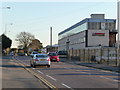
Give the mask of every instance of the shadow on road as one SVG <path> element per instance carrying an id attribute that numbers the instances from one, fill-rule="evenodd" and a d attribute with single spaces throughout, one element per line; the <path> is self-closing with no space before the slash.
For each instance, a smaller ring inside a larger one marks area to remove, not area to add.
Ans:
<path id="1" fill-rule="evenodd" d="M 12 68 L 22 68 L 22 66 L 18 65 L 0 65 L 0 67 Z"/>

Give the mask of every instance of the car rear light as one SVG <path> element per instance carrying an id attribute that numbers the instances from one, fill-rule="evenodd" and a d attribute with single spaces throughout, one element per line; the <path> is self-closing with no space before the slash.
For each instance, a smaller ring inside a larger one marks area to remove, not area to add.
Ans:
<path id="1" fill-rule="evenodd" d="M 50 61 L 50 58 L 48 58 L 47 61 Z"/>
<path id="2" fill-rule="evenodd" d="M 37 59 L 33 60 L 36 61 L 40 61 Z"/>

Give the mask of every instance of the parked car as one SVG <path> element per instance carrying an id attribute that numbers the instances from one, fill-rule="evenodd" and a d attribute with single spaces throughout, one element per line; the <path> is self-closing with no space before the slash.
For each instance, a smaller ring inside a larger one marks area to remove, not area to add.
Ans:
<path id="1" fill-rule="evenodd" d="M 32 59 L 30 61 L 30 65 L 34 67 L 35 69 L 36 66 L 40 66 L 43 65 L 49 67 L 50 67 L 51 61 L 50 62 L 50 57 L 46 54 L 34 54 Z"/>
<path id="2" fill-rule="evenodd" d="M 35 55 L 33 54 L 38 54 L 38 52 L 37 51 L 33 51 L 30 55 L 32 57 Z"/>
<path id="3" fill-rule="evenodd" d="M 25 56 L 25 53 L 23 53 L 19 52 L 18 54 L 17 52 L 18 56 Z"/>
<path id="4" fill-rule="evenodd" d="M 48 55 L 49 56 L 51 61 L 55 61 L 59 62 L 60 59 L 59 58 L 58 54 L 54 52 L 49 52 Z"/>
<path id="5" fill-rule="evenodd" d="M 14 56 L 14 53 L 12 52 L 11 51 L 9 55 L 11 56 Z"/>
<path id="6" fill-rule="evenodd" d="M 68 54 L 67 51 L 58 51 L 58 53 L 56 53 L 60 56 L 58 57 L 65 58 L 66 58 Z"/>

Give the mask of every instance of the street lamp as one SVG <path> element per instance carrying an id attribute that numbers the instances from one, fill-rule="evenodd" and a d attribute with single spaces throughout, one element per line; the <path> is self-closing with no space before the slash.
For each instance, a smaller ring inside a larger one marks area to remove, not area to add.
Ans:
<path id="1" fill-rule="evenodd" d="M 11 7 L 7 6 L 9 7 L 0 7 L 0 9 L 11 9 Z"/>
<path id="2" fill-rule="evenodd" d="M 12 25 L 12 23 L 8 24 L 5 24 L 5 29 L 4 34 L 8 33 L 7 32 L 7 27 L 8 25 Z M 10 9 L 12 8 L 8 6 L 6 7 L 0 7 L 0 9 Z"/>
<path id="3" fill-rule="evenodd" d="M 5 24 L 5 31 L 4 33 L 6 36 L 7 32 L 7 26 L 9 25 L 13 25 L 13 23 L 8 23 L 10 24 Z"/>
<path id="4" fill-rule="evenodd" d="M 120 65 L 120 61 L 119 58 L 120 60 L 119 55 L 120 42 L 120 10 L 119 12 L 120 8 L 120 1 L 118 0 L 117 1 L 117 28 L 118 32 L 118 36 L 117 40 L 118 38 L 117 47 L 117 66 L 119 66 Z"/>
<path id="5" fill-rule="evenodd" d="M 50 27 L 50 50 L 52 53 L 52 27 Z"/>

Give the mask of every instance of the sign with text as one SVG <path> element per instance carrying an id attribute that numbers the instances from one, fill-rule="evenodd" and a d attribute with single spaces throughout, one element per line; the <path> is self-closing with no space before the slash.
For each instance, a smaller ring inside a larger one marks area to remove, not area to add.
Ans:
<path id="1" fill-rule="evenodd" d="M 92 33 L 92 36 L 105 36 L 105 33 Z"/>

